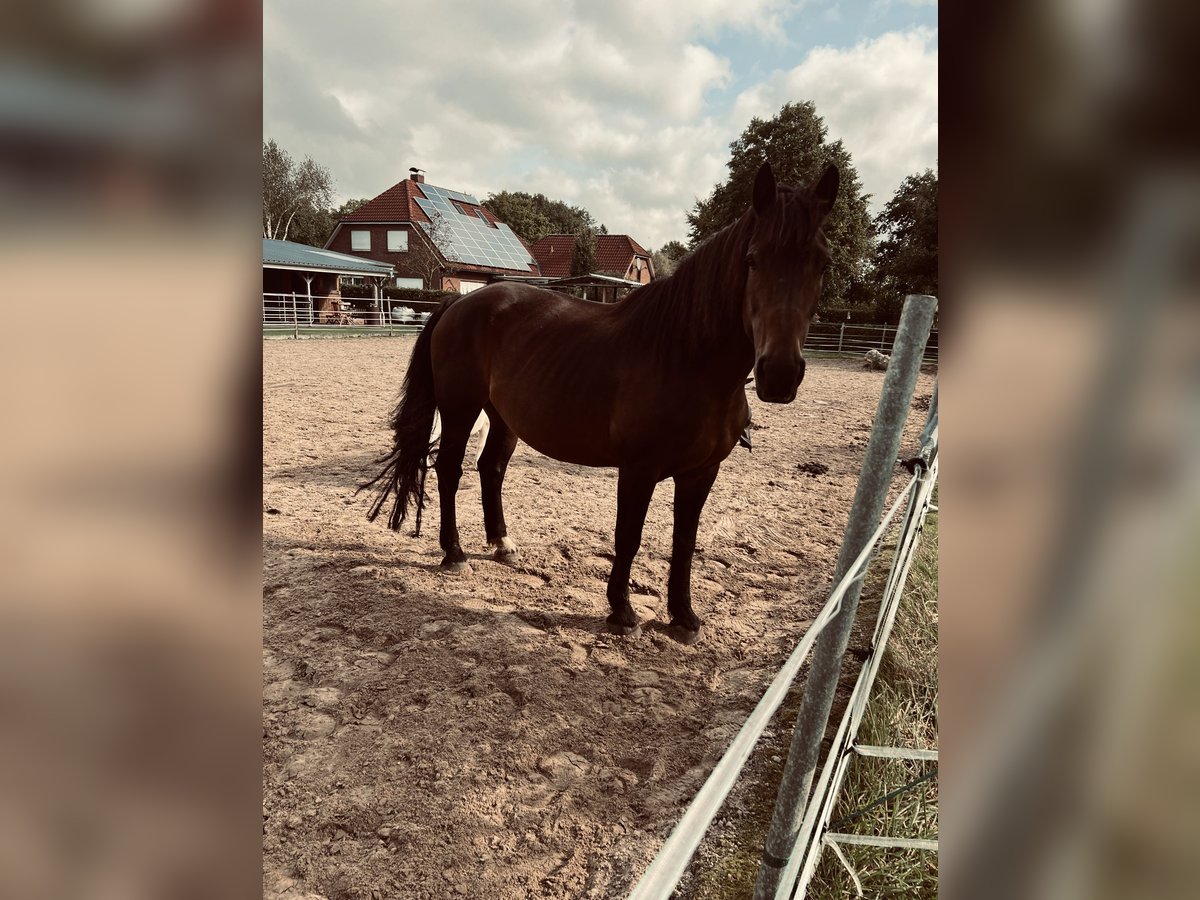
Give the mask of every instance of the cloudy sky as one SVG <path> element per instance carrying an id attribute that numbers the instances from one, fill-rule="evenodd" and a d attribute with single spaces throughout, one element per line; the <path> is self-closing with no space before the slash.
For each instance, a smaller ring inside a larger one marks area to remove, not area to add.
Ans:
<path id="1" fill-rule="evenodd" d="M 687 237 L 685 212 L 725 176 L 730 144 L 755 116 L 770 118 L 787 101 L 813 100 L 832 137 L 844 140 L 877 211 L 906 175 L 937 163 L 937 7 L 933 0 L 443 0 L 359 0 L 337 4 L 307 0 L 264 0 L 264 139 L 273 138 L 298 159 L 308 154 L 331 170 L 340 199 L 375 196 L 406 176 L 410 165 L 426 169 L 428 182 L 484 197 L 500 190 L 529 191 L 584 206 L 613 233 L 629 233 L 650 249 Z"/>

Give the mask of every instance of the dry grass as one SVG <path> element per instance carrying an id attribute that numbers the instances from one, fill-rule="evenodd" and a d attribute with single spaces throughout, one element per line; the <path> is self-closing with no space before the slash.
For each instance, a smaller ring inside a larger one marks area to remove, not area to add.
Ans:
<path id="1" fill-rule="evenodd" d="M 858 743 L 928 749 L 937 747 L 938 670 L 937 665 L 937 550 L 938 534 L 937 513 L 929 513 L 895 623 L 860 731 Z M 920 851 L 844 847 L 845 855 L 857 872 L 867 897 L 931 898 L 937 895 L 937 854 Z M 833 829 L 841 832 L 927 838 L 937 838 L 937 781 L 936 777 Z M 935 764 L 919 761 L 855 758 L 833 813 L 833 822 L 852 814 L 894 790 L 928 773 Z M 855 896 L 854 886 L 844 868 L 831 852 L 825 852 L 807 896 L 813 899 Z"/>
<path id="2" fill-rule="evenodd" d="M 937 665 L 938 517 L 929 513 L 858 739 L 859 743 L 929 749 L 937 747 L 938 670 Z M 735 809 L 718 819 L 717 831 L 675 896 L 679 900 L 744 900 L 751 897 L 791 730 L 782 726 L 766 735 L 748 763 L 746 789 Z M 857 871 L 867 897 L 931 898 L 937 895 L 937 858 L 933 853 L 846 846 L 844 852 Z M 937 838 L 937 782 L 936 777 L 835 829 L 843 832 Z M 834 821 L 852 814 L 891 791 L 927 773 L 933 764 L 915 761 L 856 758 L 848 775 L 833 814 Z M 807 895 L 812 900 L 855 897 L 853 883 L 833 853 L 825 852 Z M 860 620 L 873 624 L 894 543 L 883 548 L 882 558 L 871 569 L 864 588 Z M 794 722 L 800 691 L 793 687 L 775 722 Z M 837 730 L 841 702 L 830 722 L 829 733 Z"/>

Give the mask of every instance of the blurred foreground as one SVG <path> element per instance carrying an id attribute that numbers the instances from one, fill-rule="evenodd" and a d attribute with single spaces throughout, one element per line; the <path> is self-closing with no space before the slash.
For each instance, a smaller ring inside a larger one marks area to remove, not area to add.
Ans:
<path id="1" fill-rule="evenodd" d="M 8 11 L 0 70 L 0 275 L 10 301 L 0 335 L 6 411 L 0 476 L 0 897 L 234 897 L 260 890 L 259 337 L 257 331 L 260 10 L 237 3 L 178 2 L 129 4 L 49 2 Z M 1023 0 L 1002 12 L 974 6 L 944 13 L 943 294 L 941 589 L 942 889 L 948 897 L 1193 897 L 1200 829 L 1200 680 L 1196 679 L 1200 527 L 1200 304 L 1196 304 L 1200 235 L 1200 120 L 1193 114 L 1198 4 Z"/>
<path id="2" fill-rule="evenodd" d="M 1196 682 L 1200 525 L 1200 150 L 1192 101 L 1200 8 L 1194 3 L 1024 2 L 947 27 L 945 63 L 961 64 L 944 88 L 942 248 L 945 331 L 940 615 L 942 795 L 941 890 L 953 898 L 1195 896 L 1200 838 L 1200 682 Z"/>
<path id="3" fill-rule="evenodd" d="M 51 3 L 6 8 L 0 55 L 0 276 L 7 302 L 0 334 L 0 375 L 6 385 L 0 463 L 0 889 L 5 898 L 140 898 L 253 896 L 260 890 L 259 383 L 256 297 L 260 106 L 260 9 L 235 3 Z"/>

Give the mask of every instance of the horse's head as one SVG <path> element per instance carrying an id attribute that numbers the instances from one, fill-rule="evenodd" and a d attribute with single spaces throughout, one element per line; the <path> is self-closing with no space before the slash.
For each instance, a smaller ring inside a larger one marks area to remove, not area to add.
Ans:
<path id="1" fill-rule="evenodd" d="M 755 350 L 755 389 L 761 401 L 791 403 L 804 376 L 805 362 L 801 350 L 821 292 L 823 273 L 832 259 L 821 228 L 837 197 L 839 170 L 831 163 L 810 190 L 778 187 L 769 164 L 764 162 L 755 179 L 751 231 L 745 263 L 748 269 L 743 321 Z"/>

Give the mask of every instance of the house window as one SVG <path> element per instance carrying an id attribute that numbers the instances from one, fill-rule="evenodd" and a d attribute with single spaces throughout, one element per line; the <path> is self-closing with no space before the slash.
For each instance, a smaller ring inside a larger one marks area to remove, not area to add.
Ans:
<path id="1" fill-rule="evenodd" d="M 387 250 L 390 252 L 407 252 L 408 248 L 408 232 L 405 230 L 387 230 Z"/>
<path id="2" fill-rule="evenodd" d="M 484 287 L 486 283 L 482 282 L 477 282 L 460 280 L 459 285 L 459 294 L 467 294 Z"/>
<path id="3" fill-rule="evenodd" d="M 423 279 L 419 278 L 405 277 L 396 277 L 396 288 L 419 289 L 423 289 Z"/>
<path id="4" fill-rule="evenodd" d="M 369 251 L 371 248 L 371 234 L 369 230 L 351 230 L 351 250 L 364 250 Z"/>

